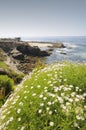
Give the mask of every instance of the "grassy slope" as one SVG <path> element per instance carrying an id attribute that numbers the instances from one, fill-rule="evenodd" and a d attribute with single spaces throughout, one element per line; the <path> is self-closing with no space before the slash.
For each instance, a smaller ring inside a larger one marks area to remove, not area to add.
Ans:
<path id="1" fill-rule="evenodd" d="M 13 71 L 12 68 L 11 68 L 6 64 L 4 62 L 0 61 L 0 68 L 2 68 L 7 72 L 9 77 L 13 78 L 16 83 L 19 82 L 16 80 L 20 80 L 21 82 L 21 80 L 24 76 L 23 72 L 22 74 L 20 74 L 16 73 L 14 69 Z"/>
<path id="2" fill-rule="evenodd" d="M 8 67 L 4 62 L 0 61 L 0 68 L 2 68 L 6 70 L 10 69 Z"/>
<path id="3" fill-rule="evenodd" d="M 5 97 L 6 96 L 9 95 L 9 94 L 13 89 L 13 87 L 12 87 L 9 88 L 9 84 L 11 81 L 14 81 L 14 83 L 19 83 L 22 79 L 24 76 L 24 74 L 19 74 L 15 72 L 15 71 L 10 68 L 9 67 L 9 66 L 2 61 L 0 61 L 0 68 L 1 68 L 8 74 L 4 75 L 0 75 L 0 89 L 3 88 L 1 87 L 6 88 L 4 91 L 8 90 L 8 87 L 9 89 L 9 91 L 8 91 L 9 93 L 5 94 L 7 93 L 3 94 L 5 93 L 1 93 L 1 89 L 0 92 L 0 108 L 2 105 L 5 101 L 6 100 Z M 3 84 L 4 84 L 4 85 L 3 86 Z M 5 95 L 5 96 L 4 96 L 4 95 Z"/>
<path id="4" fill-rule="evenodd" d="M 2 49 L 0 47 L 0 61 L 4 61 L 8 58 L 7 57 Z"/>
<path id="5" fill-rule="evenodd" d="M 26 80 L 24 84 L 20 86 L 18 86 L 13 95 L 10 96 L 10 97 L 2 108 L 0 114 L 1 112 L 0 121 L 0 130 L 17 130 L 15 129 L 24 130 L 22 129 L 29 130 L 58 130 L 76 130 L 80 129 L 81 130 L 85 130 L 86 128 L 85 117 L 86 119 L 86 104 L 85 100 L 86 92 L 86 65 L 77 64 L 63 63 L 57 63 L 46 67 L 43 69 L 35 69 L 32 74 L 30 78 Z"/>

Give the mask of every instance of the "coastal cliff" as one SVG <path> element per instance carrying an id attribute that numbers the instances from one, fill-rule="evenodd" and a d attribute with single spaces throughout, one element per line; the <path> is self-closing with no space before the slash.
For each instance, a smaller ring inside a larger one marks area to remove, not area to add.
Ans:
<path id="1" fill-rule="evenodd" d="M 43 42 L 29 42 L 21 41 L 21 38 L 8 39 L 4 38 L 5 39 L 0 39 L 0 48 L 4 51 L 6 56 L 7 56 L 7 62 L 6 61 L 6 60 L 5 58 L 5 63 L 8 63 L 8 64 L 10 67 L 14 66 L 19 70 L 25 73 L 27 73 L 33 69 L 37 64 L 37 63 L 40 59 L 41 58 L 43 57 L 50 56 L 51 52 L 52 54 L 53 48 L 62 48 L 66 47 L 62 44 L 64 43 L 59 43 Z M 46 50 L 42 50 L 40 47 L 44 46 L 42 47 L 48 47 L 48 49 Z"/>
<path id="2" fill-rule="evenodd" d="M 0 42 L 0 48 L 1 48 L 7 53 L 9 53 L 16 48 L 19 52 L 25 55 L 39 56 L 49 56 L 50 55 L 49 52 L 45 51 L 41 51 L 38 47 L 34 47 L 30 46 L 27 42 L 20 42 L 16 41 L 18 42 L 14 41 L 6 41 L 8 40 L 4 41 L 2 39 Z"/>
<path id="3" fill-rule="evenodd" d="M 28 42 L 22 41 L 18 38 L 16 39 L 0 39 L 0 60 L 3 60 L 9 67 L 14 69 L 15 71 L 16 69 L 16 72 L 20 71 L 24 73 L 29 73 L 36 65 L 40 57 L 49 56 L 50 54 L 51 53 L 47 51 L 43 51 L 38 47 L 33 47 L 28 44 Z"/>

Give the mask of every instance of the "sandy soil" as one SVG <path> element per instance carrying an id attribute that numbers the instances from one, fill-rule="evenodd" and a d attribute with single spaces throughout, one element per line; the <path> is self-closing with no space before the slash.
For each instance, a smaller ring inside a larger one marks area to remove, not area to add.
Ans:
<path id="1" fill-rule="evenodd" d="M 7 60 L 5 62 L 9 67 L 9 68 L 13 70 L 17 73 L 21 73 L 22 72 L 17 69 L 17 67 L 18 63 L 16 62 L 15 64 L 12 57 L 8 57 L 7 55 Z"/>
<path id="2" fill-rule="evenodd" d="M 42 42 L 36 43 L 38 42 L 34 43 L 36 42 L 32 43 L 34 42 L 30 43 L 30 41 L 28 44 L 33 47 L 36 46 L 40 47 L 38 48 L 46 47 L 50 47 L 48 46 L 52 47 L 53 45 L 50 43 L 40 43 Z"/>

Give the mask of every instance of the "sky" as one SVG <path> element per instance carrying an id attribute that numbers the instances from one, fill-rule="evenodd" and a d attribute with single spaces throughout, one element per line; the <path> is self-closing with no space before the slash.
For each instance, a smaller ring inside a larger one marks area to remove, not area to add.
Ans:
<path id="1" fill-rule="evenodd" d="M 17 36 L 24 37 L 34 37 L 47 36 L 86 36 L 86 0 L 0 0 L 0 37 L 19 37 Z"/>

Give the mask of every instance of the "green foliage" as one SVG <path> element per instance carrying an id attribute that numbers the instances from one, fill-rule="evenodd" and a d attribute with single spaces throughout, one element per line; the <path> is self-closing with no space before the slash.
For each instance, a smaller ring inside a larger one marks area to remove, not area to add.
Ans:
<path id="1" fill-rule="evenodd" d="M 24 74 L 18 74 L 12 71 L 11 73 L 11 77 L 14 81 L 16 85 L 17 84 L 20 83 L 24 76 Z"/>
<path id="2" fill-rule="evenodd" d="M 81 64 L 61 63 L 54 63 L 54 64 L 46 66 L 42 69 L 35 68 L 32 73 L 30 77 L 23 83 L 25 84 L 20 84 L 20 86 L 16 87 L 14 94 L 11 95 L 5 104 L 2 108 L 0 114 L 1 114 L 0 119 L 0 129 L 2 130 L 6 129 L 7 130 L 17 130 L 15 129 L 24 130 L 85 130 L 86 128 L 86 100 L 85 101 L 86 95 L 86 64 Z"/>
<path id="3" fill-rule="evenodd" d="M 3 50 L 0 48 L 0 61 L 5 61 L 7 59 L 6 55 L 5 55 Z"/>
<path id="4" fill-rule="evenodd" d="M 10 68 L 9 67 L 9 66 L 5 64 L 5 63 L 0 61 L 0 68 L 3 68 L 7 73 L 9 77 L 13 79 L 16 84 L 20 83 L 20 82 L 24 76 L 23 72 L 22 74 L 21 72 L 20 74 L 15 72 L 15 71 Z"/>
<path id="5" fill-rule="evenodd" d="M 0 97 L 0 109 L 1 107 L 4 103 L 4 99 Z"/>
<path id="6" fill-rule="evenodd" d="M 12 90 L 12 86 L 14 85 L 14 81 L 6 75 L 4 76 L 5 75 L 0 75 L 0 89 L 2 92 L 2 96 L 4 97 L 8 95 Z"/>
<path id="7" fill-rule="evenodd" d="M 16 75 L 16 83 L 20 83 L 21 79 L 22 80 L 24 76 L 24 74 L 20 74 Z"/>
<path id="8" fill-rule="evenodd" d="M 5 101 L 6 96 L 10 94 L 10 93 L 13 89 L 13 84 L 15 83 L 16 84 L 20 83 L 24 76 L 24 74 L 19 73 L 21 74 L 19 74 L 9 68 L 9 66 L 5 64 L 5 63 L 0 61 L 0 68 L 2 68 L 6 71 L 7 75 L 0 75 L 0 108 L 1 106 Z"/>
<path id="9" fill-rule="evenodd" d="M 4 62 L 0 61 L 0 68 L 2 68 L 6 70 L 10 69 L 8 67 Z"/>
<path id="10" fill-rule="evenodd" d="M 42 62 L 41 61 L 39 58 L 38 60 L 35 67 L 37 69 L 43 69 L 45 66 L 46 65 Z"/>

